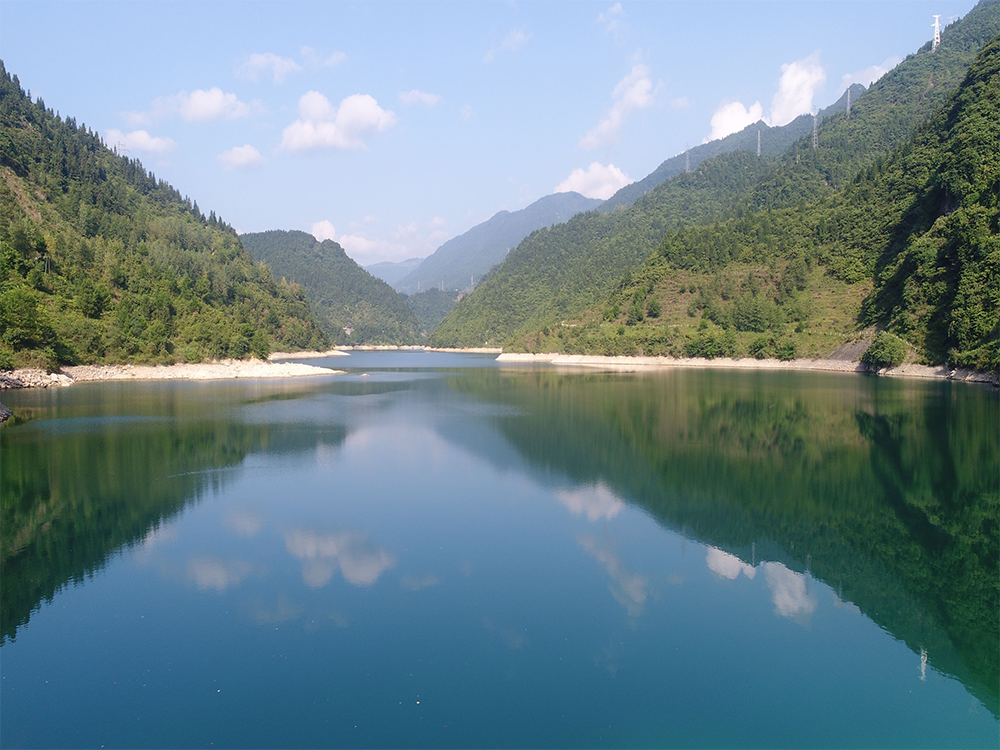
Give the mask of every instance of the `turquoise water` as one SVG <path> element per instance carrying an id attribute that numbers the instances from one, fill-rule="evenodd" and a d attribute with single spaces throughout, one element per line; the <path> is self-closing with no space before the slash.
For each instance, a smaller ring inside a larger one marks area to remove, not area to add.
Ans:
<path id="1" fill-rule="evenodd" d="M 0 652 L 0 745 L 14 747 L 996 747 L 998 743 L 998 395 L 981 387 L 812 373 L 693 371 L 627 375 L 496 364 L 490 356 L 378 352 L 326 360 L 349 374 L 302 380 L 80 384 L 71 388 L 4 393 L 18 418 L 0 430 L 3 643 Z"/>

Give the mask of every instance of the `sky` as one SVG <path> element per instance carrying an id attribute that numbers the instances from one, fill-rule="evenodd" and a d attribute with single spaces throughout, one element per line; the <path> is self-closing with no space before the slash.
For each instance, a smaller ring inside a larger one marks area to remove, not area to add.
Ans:
<path id="1" fill-rule="evenodd" d="M 932 16 L 940 13 L 942 25 L 970 12 L 974 0 L 722 2 L 238 2 L 52 2 L 5 0 L 0 4 L 0 58 L 34 98 L 98 132 L 108 145 L 141 160 L 148 169 L 243 232 L 296 228 L 338 242 L 361 265 L 423 256 L 501 210 L 517 210 L 546 195 L 568 189 L 602 199 L 684 150 L 762 119 L 775 126 L 834 102 L 850 82 L 868 84 L 932 38 Z"/>

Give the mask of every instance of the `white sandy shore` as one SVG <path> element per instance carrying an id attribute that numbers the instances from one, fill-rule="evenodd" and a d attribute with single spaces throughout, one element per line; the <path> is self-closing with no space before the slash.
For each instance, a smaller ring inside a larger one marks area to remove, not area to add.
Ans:
<path id="1" fill-rule="evenodd" d="M 91 365 L 64 367 L 61 372 L 51 374 L 35 369 L 18 369 L 9 374 L 0 375 L 0 389 L 32 387 L 68 386 L 78 382 L 116 380 L 203 380 L 285 378 L 339 374 L 344 371 L 298 363 L 275 363 L 258 360 L 223 360 L 215 362 L 194 364 L 184 363 L 164 366 L 116 365 Z"/>
<path id="2" fill-rule="evenodd" d="M 520 363 L 540 362 L 561 366 L 573 366 L 632 372 L 662 368 L 777 369 L 866 373 L 876 372 L 863 363 L 846 360 L 822 359 L 797 359 L 786 361 L 772 359 L 688 358 L 573 355 L 554 353 L 539 354 L 521 353 L 504 353 L 497 358 L 497 362 Z M 877 374 L 896 377 L 947 379 L 1000 384 L 997 373 L 951 368 L 944 366 L 928 366 L 913 364 L 906 364 L 896 367 L 878 369 Z"/>
<path id="3" fill-rule="evenodd" d="M 300 359 L 321 358 L 337 356 L 349 356 L 349 352 L 338 349 L 331 349 L 333 350 L 321 351 L 287 352 L 277 352 L 271 353 L 268 357 L 269 361 L 293 359 Z"/>

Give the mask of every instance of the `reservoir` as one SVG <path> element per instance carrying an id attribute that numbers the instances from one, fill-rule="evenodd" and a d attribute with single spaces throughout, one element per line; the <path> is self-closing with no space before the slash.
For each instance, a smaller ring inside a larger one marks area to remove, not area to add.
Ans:
<path id="1" fill-rule="evenodd" d="M 282 380 L 112 382 L 3 393 L 17 418 L 0 429 L 1 556 L 0 743 L 5 747 L 993 747 L 1000 732 L 998 517 L 1000 513 L 1000 400 L 995 389 L 960 383 L 782 371 L 663 370 L 634 374 L 495 363 L 493 356 L 413 352 L 359 352 L 313 363 L 347 370 L 347 374 Z"/>

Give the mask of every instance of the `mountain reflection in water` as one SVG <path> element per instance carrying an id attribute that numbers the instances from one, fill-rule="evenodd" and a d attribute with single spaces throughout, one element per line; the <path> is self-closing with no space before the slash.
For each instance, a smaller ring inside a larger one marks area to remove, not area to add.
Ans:
<path id="1" fill-rule="evenodd" d="M 258 626 L 301 622 L 306 633 L 329 627 L 347 634 L 359 616 L 343 601 L 343 586 L 374 601 L 394 587 L 389 610 L 428 637 L 459 643 L 483 637 L 509 659 L 544 652 L 545 636 L 499 605 L 509 595 L 521 551 L 551 544 L 552 521 L 526 517 L 521 539 L 500 540 L 486 533 L 496 507 L 479 498 L 487 489 L 457 467 L 470 462 L 439 456 L 438 444 L 452 446 L 509 479 L 512 487 L 544 487 L 561 515 L 577 525 L 550 561 L 555 597 L 589 596 L 575 578 L 560 576 L 572 566 L 603 582 L 606 600 L 627 625 L 639 631 L 670 588 L 690 585 L 691 570 L 656 571 L 644 566 L 609 528 L 639 508 L 662 537 L 698 545 L 698 561 L 717 584 L 752 582 L 768 595 L 772 616 L 806 630 L 821 625 L 831 590 L 834 606 L 866 617 L 907 646 L 922 679 L 930 669 L 958 679 L 994 717 L 1000 716 L 997 393 L 953 383 L 910 383 L 839 375 L 670 371 L 647 376 L 481 366 L 447 371 L 364 368 L 372 377 L 313 383 L 103 384 L 58 393 L 22 392 L 12 398 L 19 420 L 0 429 L 1 610 L 4 649 L 28 632 L 22 629 L 69 586 L 84 587 L 125 552 L 140 566 L 203 596 L 225 596 L 281 575 L 285 589 L 251 594 L 240 610 Z M 261 487 L 275 488 L 256 504 L 230 503 L 220 509 L 219 523 L 226 539 L 181 557 L 160 552 L 176 542 L 177 519 L 280 464 L 287 479 L 268 475 Z M 406 546 L 421 536 L 418 518 L 421 502 L 444 517 L 454 508 L 467 526 L 452 531 L 454 571 L 430 556 L 416 564 Z M 412 527 L 387 535 L 395 516 L 393 497 L 378 497 L 377 507 L 365 508 L 355 485 L 342 485 L 345 461 L 412 496 L 399 523 Z M 621 638 L 612 635 L 590 665 L 619 680 L 627 660 Z M 447 612 L 445 592 L 465 592 L 476 599 L 498 599 L 486 614 Z M 482 539 L 511 549 L 487 549 L 499 568 L 489 571 L 471 552 Z M 429 635 L 435 615 L 466 629 Z M 288 585 L 335 598 L 309 602 Z M 304 498 L 316 508 L 340 509 L 320 516 L 301 505 Z M 417 597 L 435 597 L 437 609 L 424 610 Z M 442 744 L 434 733 L 416 745 Z"/>

